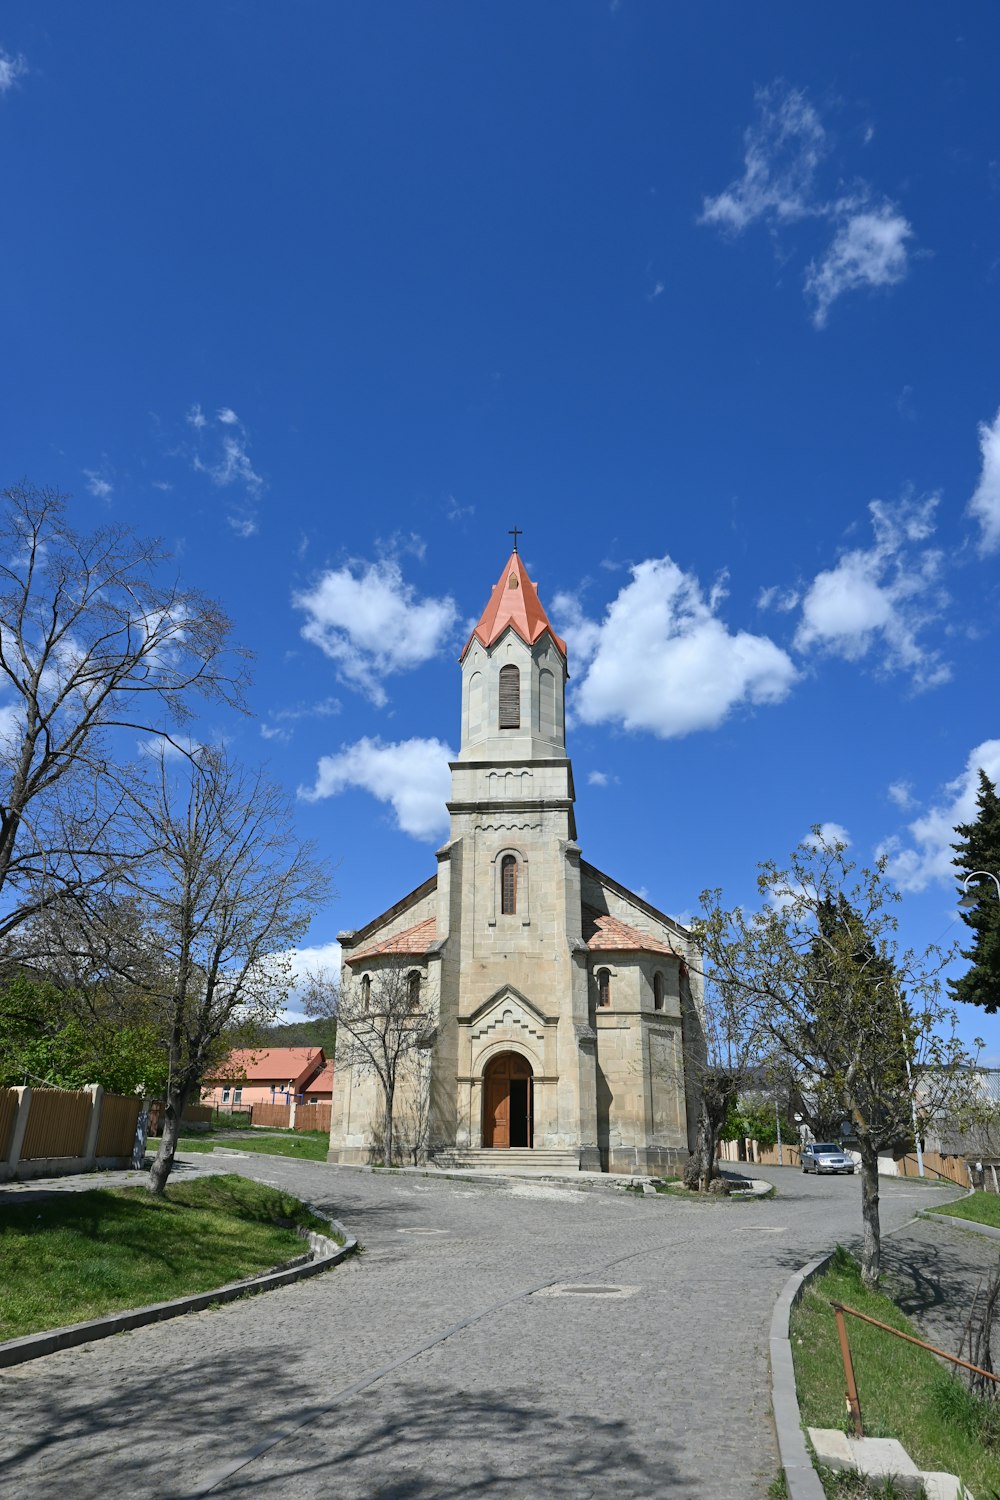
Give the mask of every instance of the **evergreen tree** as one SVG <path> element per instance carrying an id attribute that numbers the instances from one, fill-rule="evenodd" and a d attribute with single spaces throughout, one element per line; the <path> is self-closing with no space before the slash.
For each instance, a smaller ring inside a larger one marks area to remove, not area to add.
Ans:
<path id="1" fill-rule="evenodd" d="M 989 1014 L 996 1013 L 1000 1007 L 1000 891 L 992 878 L 969 881 L 968 894 L 975 899 L 975 906 L 961 912 L 962 919 L 975 935 L 971 947 L 962 951 L 962 956 L 970 961 L 971 967 L 959 979 L 948 981 L 955 999 L 982 1007 Z M 956 850 L 955 866 L 965 875 L 981 872 L 1000 877 L 1000 796 L 984 771 L 979 769 L 980 787 L 977 800 L 978 816 L 974 822 L 958 825 L 955 830 L 962 841 L 951 846 Z"/>

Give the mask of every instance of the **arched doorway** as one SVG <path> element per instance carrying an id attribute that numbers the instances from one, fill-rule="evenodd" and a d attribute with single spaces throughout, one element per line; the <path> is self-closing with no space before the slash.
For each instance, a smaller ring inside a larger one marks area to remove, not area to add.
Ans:
<path id="1" fill-rule="evenodd" d="M 496 1149 L 523 1148 L 533 1146 L 533 1075 L 530 1063 L 520 1054 L 505 1052 L 493 1058 L 484 1072 L 484 1086 L 483 1146 Z"/>

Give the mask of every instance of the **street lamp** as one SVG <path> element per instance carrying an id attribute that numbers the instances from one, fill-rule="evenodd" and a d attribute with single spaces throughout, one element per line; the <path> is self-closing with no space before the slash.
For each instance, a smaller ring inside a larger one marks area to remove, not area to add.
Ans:
<path id="1" fill-rule="evenodd" d="M 981 879 L 992 880 L 997 888 L 998 899 L 1000 899 L 1000 877 L 989 871 L 976 871 L 968 875 L 963 882 L 964 893 L 958 903 L 959 907 L 963 909 L 973 909 L 977 904 L 977 900 L 974 894 L 968 890 L 970 881 Z"/>

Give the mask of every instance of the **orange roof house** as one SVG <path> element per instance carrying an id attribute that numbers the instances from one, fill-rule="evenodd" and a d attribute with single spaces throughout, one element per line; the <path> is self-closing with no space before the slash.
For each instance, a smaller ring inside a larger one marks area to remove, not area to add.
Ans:
<path id="1" fill-rule="evenodd" d="M 217 1105 L 232 1103 L 246 1105 L 255 1103 L 288 1102 L 303 1095 L 327 1064 L 323 1048 L 299 1047 L 233 1050 L 204 1083 L 202 1095 L 204 1102 Z"/>

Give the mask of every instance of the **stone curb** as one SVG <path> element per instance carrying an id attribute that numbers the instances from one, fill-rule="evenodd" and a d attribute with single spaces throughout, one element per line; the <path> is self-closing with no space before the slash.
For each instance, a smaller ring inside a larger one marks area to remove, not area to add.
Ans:
<path id="1" fill-rule="evenodd" d="M 377 1168 L 364 1164 L 319 1162 L 338 1171 L 360 1172 L 375 1175 L 392 1175 L 411 1176 L 443 1181 L 448 1180 L 497 1188 L 518 1184 L 535 1184 L 558 1187 L 568 1191 L 622 1191 L 630 1185 L 658 1180 L 648 1174 L 586 1173 L 547 1174 L 529 1171 L 498 1173 L 469 1168 L 441 1168 L 430 1165 Z M 731 1176 L 729 1182 L 740 1180 L 746 1184 L 745 1190 L 737 1190 L 729 1196 L 766 1197 L 775 1192 L 775 1185 L 764 1180 Z M 699 1201 L 693 1194 L 690 1201 Z"/>
<path id="2" fill-rule="evenodd" d="M 979 1223 L 971 1220 L 921 1209 L 917 1211 L 918 1217 L 932 1221 L 940 1221 L 950 1226 L 982 1235 L 987 1237 L 1000 1239 L 1000 1228 Z"/>
<path id="3" fill-rule="evenodd" d="M 796 1391 L 789 1327 L 790 1315 L 809 1283 L 824 1272 L 836 1252 L 831 1251 L 805 1265 L 787 1280 L 774 1306 L 769 1333 L 772 1403 L 781 1465 L 785 1476 L 789 1500 L 825 1500 L 824 1490 L 806 1445 Z"/>
<path id="4" fill-rule="evenodd" d="M 337 1220 L 331 1220 L 332 1227 L 347 1236 L 343 1247 L 327 1236 L 311 1231 L 306 1236 L 311 1252 L 304 1262 L 294 1262 L 279 1269 L 203 1292 L 0 1343 L 0 1368 L 14 1366 L 52 1353 L 102 1339 L 118 1333 L 278 1288 L 314 1276 L 335 1266 L 357 1249 L 357 1238 L 349 1234 Z"/>

